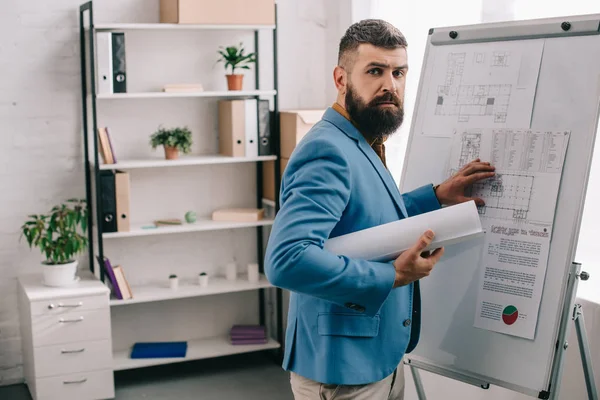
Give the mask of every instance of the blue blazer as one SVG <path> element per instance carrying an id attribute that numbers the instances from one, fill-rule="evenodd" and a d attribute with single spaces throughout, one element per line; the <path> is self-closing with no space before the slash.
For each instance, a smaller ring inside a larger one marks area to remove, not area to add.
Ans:
<path id="1" fill-rule="evenodd" d="M 401 196 L 390 173 L 359 131 L 343 116 L 330 107 L 323 117 L 299 143 L 290 158 L 282 178 L 281 191 L 281 207 L 276 217 L 267 246 L 264 271 L 272 284 L 291 291 L 285 345 L 283 368 L 318 382 L 330 384 L 365 384 L 381 380 L 393 372 L 406 352 L 412 350 L 418 341 L 420 325 L 420 299 L 417 283 L 393 289 L 395 270 L 392 264 L 353 259 L 331 253 L 322 248 L 327 239 L 440 208 L 431 184 Z"/>

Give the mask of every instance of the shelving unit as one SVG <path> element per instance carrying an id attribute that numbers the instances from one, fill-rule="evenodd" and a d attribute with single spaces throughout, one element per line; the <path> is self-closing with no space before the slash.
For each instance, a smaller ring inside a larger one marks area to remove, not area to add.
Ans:
<path id="1" fill-rule="evenodd" d="M 156 282 L 151 284 L 137 285 L 132 286 L 132 289 L 136 294 L 135 298 L 124 300 L 112 299 L 110 302 L 111 307 L 150 302 L 187 298 L 239 292 L 273 287 L 262 274 L 257 283 L 252 283 L 242 279 L 231 281 L 221 278 L 212 278 L 209 286 L 204 288 L 199 286 L 194 280 L 182 281 L 179 288 L 175 292 L 163 283 Z"/>
<path id="2" fill-rule="evenodd" d="M 260 351 L 268 350 L 272 350 L 280 348 L 279 343 L 271 338 L 266 344 L 242 345 L 232 346 L 227 339 L 223 337 L 214 337 L 195 340 L 188 340 L 188 348 L 186 357 L 182 358 L 146 359 L 130 359 L 128 356 L 128 350 L 117 351 L 113 353 L 113 370 L 117 371 L 174 363 L 196 360 Z"/>
<path id="3" fill-rule="evenodd" d="M 111 169 L 125 170 L 145 168 L 161 168 L 186 166 L 203 165 L 230 164 L 238 163 L 267 161 L 276 160 L 276 156 L 241 157 L 231 157 L 220 155 L 206 155 L 204 156 L 190 156 L 176 160 L 152 159 L 126 160 L 113 164 L 102 164 L 99 170 L 113 170 Z"/>
<path id="4" fill-rule="evenodd" d="M 214 221 L 208 219 L 182 225 L 151 227 L 151 224 L 138 226 L 133 226 L 129 231 L 123 232 L 107 232 L 102 234 L 103 239 L 109 239 L 130 237 L 171 234 L 207 231 L 215 231 L 229 229 L 236 229 L 267 226 L 273 224 L 273 220 L 269 219 L 264 219 L 254 222 L 236 222 Z"/>
<path id="5" fill-rule="evenodd" d="M 276 91 L 244 90 L 240 91 L 211 91 L 189 92 L 163 92 L 159 91 L 153 92 L 127 93 L 99 94 L 97 95 L 97 99 L 102 100 L 113 100 L 136 99 L 149 99 L 172 98 L 234 98 L 247 97 L 268 96 L 272 96 L 276 95 Z"/>
<path id="6" fill-rule="evenodd" d="M 90 208 L 89 223 L 89 248 L 90 270 L 104 281 L 105 275 L 102 267 L 97 262 L 97 257 L 104 259 L 104 239 L 116 240 L 135 237 L 180 234 L 237 229 L 256 229 L 256 242 L 260 276 L 259 282 L 252 283 L 242 278 L 232 281 L 212 276 L 208 287 L 203 288 L 193 282 L 182 281 L 177 291 L 171 290 L 162 282 L 131 285 L 134 299 L 110 301 L 111 311 L 127 306 L 133 307 L 137 304 L 167 301 L 250 291 L 257 291 L 259 299 L 258 311 L 260 324 L 266 325 L 265 289 L 275 290 L 276 315 L 276 328 L 275 337 L 269 337 L 267 344 L 249 345 L 231 345 L 226 337 L 193 338 L 188 341 L 188 350 L 186 358 L 129 359 L 129 349 L 113 349 L 113 367 L 115 371 L 250 352 L 277 349 L 278 361 L 282 355 L 281 342 L 283 338 L 282 311 L 282 289 L 272 287 L 263 274 L 263 227 L 274 224 L 269 218 L 253 222 L 223 222 L 200 218 L 197 222 L 183 225 L 151 227 L 151 222 L 147 225 L 132 225 L 130 230 L 125 232 L 102 232 L 102 224 L 93 221 L 100 221 L 102 213 L 102 188 L 98 184 L 101 170 L 123 170 L 192 167 L 229 164 L 256 163 L 257 208 L 263 208 L 262 189 L 262 162 L 278 160 L 279 156 L 279 124 L 277 68 L 277 26 L 253 25 L 200 25 L 149 23 L 95 23 L 93 13 L 93 1 L 80 5 L 80 35 L 83 132 L 86 197 Z M 175 160 L 153 158 L 143 159 L 120 159 L 114 164 L 100 164 L 99 155 L 97 101 L 190 98 L 222 99 L 227 98 L 258 98 L 261 96 L 272 96 L 273 112 L 271 135 L 274 154 L 269 156 L 247 157 L 229 157 L 217 154 L 188 156 Z M 254 32 L 254 51 L 258 54 L 255 66 L 256 89 L 237 91 L 165 92 L 139 92 L 100 94 L 96 93 L 95 48 L 96 33 L 103 31 L 125 31 L 130 30 L 138 31 L 197 30 L 245 30 Z M 271 31 L 273 39 L 273 90 L 261 90 L 259 83 L 259 62 L 258 33 L 265 30 Z M 275 162 L 275 181 L 277 194 L 281 175 L 280 163 Z M 272 206 L 277 213 L 278 196 Z"/>

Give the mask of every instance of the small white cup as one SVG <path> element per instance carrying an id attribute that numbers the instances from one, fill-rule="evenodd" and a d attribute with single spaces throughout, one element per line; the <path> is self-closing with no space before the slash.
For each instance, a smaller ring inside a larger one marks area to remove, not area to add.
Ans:
<path id="1" fill-rule="evenodd" d="M 179 281 L 178 277 L 170 277 L 169 280 L 170 288 L 173 290 L 177 290 L 179 285 Z"/>
<path id="2" fill-rule="evenodd" d="M 259 267 L 257 263 L 249 263 L 247 267 L 248 277 L 248 281 L 253 283 L 257 283 L 259 280 Z"/>
<path id="3" fill-rule="evenodd" d="M 226 279 L 232 281 L 237 279 L 237 265 L 234 263 L 228 263 L 226 266 L 226 272 L 225 270 L 226 275 Z"/>
<path id="4" fill-rule="evenodd" d="M 203 287 L 207 287 L 208 283 L 208 275 L 199 275 L 198 278 L 198 282 L 199 286 Z"/>

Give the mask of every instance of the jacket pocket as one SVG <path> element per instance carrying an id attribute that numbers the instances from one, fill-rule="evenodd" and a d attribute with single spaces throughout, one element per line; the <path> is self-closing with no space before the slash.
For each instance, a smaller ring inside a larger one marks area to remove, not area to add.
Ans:
<path id="1" fill-rule="evenodd" d="M 370 337 L 374 337 L 378 335 L 380 320 L 378 315 L 371 317 L 363 315 L 344 313 L 319 313 L 317 322 L 319 335 L 328 336 Z"/>

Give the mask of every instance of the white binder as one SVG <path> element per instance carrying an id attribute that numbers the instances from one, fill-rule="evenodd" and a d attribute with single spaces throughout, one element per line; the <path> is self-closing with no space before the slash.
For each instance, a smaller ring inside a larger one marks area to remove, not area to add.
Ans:
<path id="1" fill-rule="evenodd" d="M 256 99 L 246 99 L 244 108 L 245 132 L 245 157 L 258 157 L 258 104 Z"/>
<path id="2" fill-rule="evenodd" d="M 98 94 L 113 93 L 113 77 L 112 46 L 112 32 L 97 32 L 96 43 L 96 90 Z"/>

